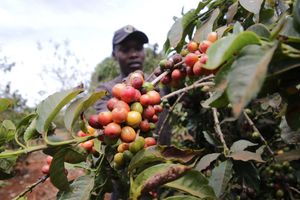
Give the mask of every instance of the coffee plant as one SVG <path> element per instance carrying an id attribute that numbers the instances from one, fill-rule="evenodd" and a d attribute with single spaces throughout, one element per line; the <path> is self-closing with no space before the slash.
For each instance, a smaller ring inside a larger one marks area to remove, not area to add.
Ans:
<path id="1" fill-rule="evenodd" d="M 106 95 L 106 91 L 84 93 L 84 88 L 80 86 L 51 95 L 39 104 L 34 112 L 25 117 L 17 125 L 8 119 L 2 121 L 0 128 L 0 159 L 1 179 L 10 174 L 18 156 L 36 151 L 43 151 L 48 157 L 41 171 L 45 175 L 39 183 L 50 177 L 51 182 L 58 190 L 57 199 L 104 199 L 105 194 L 111 194 L 111 199 L 164 199 L 168 200 L 229 199 L 300 199 L 300 151 L 299 147 L 300 135 L 300 77 L 300 1 L 268 0 L 249 1 L 245 0 L 230 1 L 216 0 L 199 1 L 198 7 L 182 14 L 182 17 L 176 19 L 168 34 L 164 47 L 166 57 L 158 63 L 152 63 L 158 66 L 149 77 L 144 77 L 143 72 L 132 72 L 125 82 L 116 84 L 111 92 L 113 96 L 107 103 L 107 110 L 96 114 L 87 111 L 101 98 Z M 171 145 L 160 145 L 157 141 L 166 123 L 172 126 Z M 68 179 L 68 166 L 84 169 L 86 174 L 73 180 Z M 64 127 L 57 127 L 53 121 L 60 112 L 64 113 Z M 156 123 L 163 108 L 167 109 L 168 113 L 160 127 Z M 161 97 L 157 89 L 162 86 L 171 88 L 171 93 Z M 9 99 L 1 99 L 0 112 L 9 106 Z M 20 146 L 13 149 L 6 146 L 13 140 Z M 21 198 L 37 184 L 15 198 Z"/>

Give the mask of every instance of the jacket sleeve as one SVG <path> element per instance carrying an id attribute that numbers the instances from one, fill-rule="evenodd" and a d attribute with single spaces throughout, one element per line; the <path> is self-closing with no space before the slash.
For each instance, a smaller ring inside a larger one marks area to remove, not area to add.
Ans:
<path id="1" fill-rule="evenodd" d="M 109 92 L 110 92 L 104 84 L 99 86 L 98 86 L 96 90 L 96 91 L 100 91 L 104 90 L 108 92 L 107 95 L 98 100 L 94 105 L 94 107 L 96 111 L 97 114 L 103 111 L 104 111 L 108 110 L 107 106 L 107 102 L 111 97 L 111 96 Z"/>

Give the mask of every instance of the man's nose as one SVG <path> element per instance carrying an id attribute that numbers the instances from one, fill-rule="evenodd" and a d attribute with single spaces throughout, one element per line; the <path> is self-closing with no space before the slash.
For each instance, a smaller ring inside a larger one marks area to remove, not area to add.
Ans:
<path id="1" fill-rule="evenodd" d="M 129 53 L 130 55 L 130 57 L 137 57 L 138 55 L 138 51 L 135 49 L 131 49 Z"/>

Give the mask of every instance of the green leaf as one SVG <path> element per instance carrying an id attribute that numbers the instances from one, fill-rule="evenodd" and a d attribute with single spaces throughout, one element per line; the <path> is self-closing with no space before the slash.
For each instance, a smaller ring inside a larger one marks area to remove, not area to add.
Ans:
<path id="1" fill-rule="evenodd" d="M 251 45 L 244 47 L 236 60 L 233 64 L 232 69 L 228 76 L 228 86 L 227 91 L 228 97 L 233 107 L 233 112 L 235 116 L 239 115 L 244 107 L 255 97 L 261 88 L 265 79 L 267 73 L 268 65 L 273 55 L 276 45 L 272 47 L 268 47 L 266 46 L 262 47 L 257 45 Z"/>
<path id="2" fill-rule="evenodd" d="M 228 12 L 227 10 L 226 16 L 227 24 L 230 24 L 233 20 L 233 19 L 236 14 L 238 10 L 238 2 L 234 2 L 233 4 L 228 7 Z"/>
<path id="3" fill-rule="evenodd" d="M 193 196 L 185 195 L 183 196 L 175 196 L 164 198 L 164 200 L 200 200 L 203 198 L 198 198 Z"/>
<path id="4" fill-rule="evenodd" d="M 300 101 L 299 103 L 300 98 L 298 94 L 298 97 L 290 98 L 288 102 L 288 104 L 285 115 L 285 118 L 288 125 L 293 131 L 300 129 Z"/>
<path id="5" fill-rule="evenodd" d="M 76 179 L 75 180 L 71 185 L 70 183 L 70 191 L 63 191 L 59 192 L 57 196 L 57 200 L 89 200 L 94 186 L 94 177 L 90 175 L 85 175 L 87 176 L 82 176 Z"/>
<path id="6" fill-rule="evenodd" d="M 91 106 L 98 100 L 104 96 L 106 95 L 106 91 L 98 91 L 100 92 L 96 92 L 92 93 L 88 96 L 80 98 L 71 103 L 69 107 L 67 109 L 64 116 L 64 122 L 66 127 L 68 131 L 72 132 L 72 128 L 75 122 L 78 118 L 81 113 Z"/>
<path id="7" fill-rule="evenodd" d="M 159 164 L 150 167 L 141 172 L 131 183 L 130 192 L 130 197 L 133 199 L 138 199 L 142 193 L 153 190 L 155 188 L 168 182 L 174 181 L 176 179 L 181 177 L 186 171 L 190 169 L 190 168 L 183 165 L 177 164 Z"/>
<path id="8" fill-rule="evenodd" d="M 15 125 L 14 124 L 11 120 L 4 120 L 2 123 L 2 124 L 5 128 L 6 130 L 11 131 L 15 131 L 16 129 Z"/>
<path id="9" fill-rule="evenodd" d="M 233 27 L 233 33 L 234 35 L 238 35 L 238 34 L 243 32 L 244 30 L 243 26 L 240 24 L 241 23 L 237 21 L 237 23 L 236 21 Z"/>
<path id="10" fill-rule="evenodd" d="M 162 157 L 164 157 L 166 160 L 180 162 L 180 163 L 184 164 L 192 160 L 195 156 L 199 155 L 203 152 L 203 148 L 202 150 L 192 150 L 194 149 L 183 148 L 181 149 L 174 146 L 157 146 L 157 147 L 161 153 Z"/>
<path id="11" fill-rule="evenodd" d="M 191 23 L 195 20 L 196 14 L 195 15 L 195 10 L 192 9 L 184 15 L 183 16 L 182 18 L 178 18 L 172 26 L 168 33 L 168 40 L 171 47 L 176 48 L 185 38 L 187 34 L 187 30 Z"/>
<path id="12" fill-rule="evenodd" d="M 279 126 L 281 130 L 281 137 L 285 143 L 291 144 L 295 144 L 300 143 L 300 129 L 293 131 L 288 125 L 284 116 L 281 121 L 280 126 Z"/>
<path id="13" fill-rule="evenodd" d="M 239 0 L 239 2 L 241 5 L 243 7 L 250 12 L 256 14 L 258 14 L 260 10 L 262 2 L 264 1 L 262 0 L 257 0 L 253 1 L 245 0 Z"/>
<path id="14" fill-rule="evenodd" d="M 52 121 L 63 107 L 64 106 L 68 103 L 80 93 L 84 90 L 80 88 L 76 88 L 74 89 L 67 90 L 65 91 L 57 92 L 51 95 L 40 103 L 37 107 L 37 111 L 36 111 L 38 115 L 37 120 L 37 128 L 38 132 L 43 133 L 47 132 L 50 125 Z"/>
<path id="15" fill-rule="evenodd" d="M 247 161 L 252 160 L 259 162 L 264 162 L 266 161 L 262 160 L 261 155 L 257 153 L 255 153 L 248 151 L 238 151 L 234 152 L 227 156 L 233 158 L 235 160 Z"/>
<path id="16" fill-rule="evenodd" d="M 54 156 L 50 166 L 50 173 L 49 171 L 51 183 L 57 188 L 60 190 L 65 191 L 70 190 L 70 186 L 68 181 L 66 173 L 65 174 L 64 160 L 66 153 L 66 149 L 61 149 L 61 150 L 57 152 Z"/>
<path id="17" fill-rule="evenodd" d="M 289 16 L 286 20 L 282 29 L 279 34 L 279 35 L 287 37 L 286 39 L 285 37 L 285 41 L 290 42 L 295 42 L 300 43 L 300 32 L 297 31 L 294 26 L 293 20 L 294 19 Z"/>
<path id="18" fill-rule="evenodd" d="M 221 163 L 216 167 L 212 170 L 212 174 L 210 178 L 209 179 L 209 185 L 213 188 L 215 193 L 218 198 L 222 195 L 228 186 L 228 184 L 230 180 L 232 177 L 233 170 L 232 169 L 233 165 L 231 161 L 229 160 L 227 160 Z"/>
<path id="19" fill-rule="evenodd" d="M 149 163 L 151 163 L 161 161 L 174 161 L 182 163 L 186 163 L 192 160 L 195 156 L 199 155 L 202 151 L 198 150 L 184 149 L 180 149 L 174 146 L 154 146 L 146 149 L 144 149 L 138 152 L 131 160 L 128 167 L 128 172 L 130 173 L 135 169 L 143 166 Z"/>
<path id="20" fill-rule="evenodd" d="M 16 128 L 12 121 L 8 120 L 4 120 L 0 125 L 0 146 L 1 146 L 7 143 L 13 139 L 16 132 Z"/>
<path id="21" fill-rule="evenodd" d="M 246 149 L 247 147 L 254 146 L 258 145 L 258 144 L 250 142 L 251 141 L 245 140 L 241 139 L 243 140 L 239 140 L 235 142 L 234 142 L 230 148 L 231 151 L 234 152 L 242 151 Z"/>
<path id="22" fill-rule="evenodd" d="M 271 35 L 270 31 L 268 29 L 264 24 L 256 23 L 258 24 L 255 24 L 251 26 L 246 30 L 251 31 L 255 33 L 260 37 L 267 39 L 269 39 Z"/>
<path id="23" fill-rule="evenodd" d="M 300 34 L 300 0 L 295 0 L 293 7 L 293 15 L 294 27 Z"/>
<path id="24" fill-rule="evenodd" d="M 8 98 L 0 98 L 0 113 L 7 109 L 9 107 L 13 105 L 13 100 Z"/>
<path id="25" fill-rule="evenodd" d="M 212 162 L 216 160 L 220 155 L 220 153 L 210 153 L 212 154 L 208 154 L 204 156 L 203 156 L 197 164 L 195 168 L 196 169 L 199 171 L 201 171 L 207 168 L 211 163 Z"/>
<path id="26" fill-rule="evenodd" d="M 300 149 L 296 149 L 292 150 L 288 152 L 286 152 L 282 154 L 276 156 L 275 158 L 279 161 L 288 161 L 299 160 L 300 158 Z"/>
<path id="27" fill-rule="evenodd" d="M 16 156 L 12 156 L 8 158 L 1 158 L 0 161 L 0 171 L 7 174 L 13 173 L 12 172 L 14 169 L 14 167 L 16 163 L 16 161 L 18 157 Z M 1 180 L 1 176 L 0 178 Z"/>
<path id="28" fill-rule="evenodd" d="M 36 138 L 39 134 L 36 129 L 36 118 L 32 120 L 30 124 L 26 129 L 24 133 L 24 136 L 23 136 L 25 143 L 29 143 L 27 142 L 34 138 Z"/>
<path id="29" fill-rule="evenodd" d="M 220 11 L 219 9 L 215 9 L 208 20 L 203 24 L 201 26 L 199 29 L 197 29 L 192 40 L 197 42 L 199 43 L 204 40 L 206 40 L 209 33 L 213 31 L 213 27 L 214 23 L 218 17 L 220 13 Z"/>
<path id="30" fill-rule="evenodd" d="M 165 186 L 180 190 L 192 195 L 200 198 L 211 199 L 216 199 L 213 188 L 208 185 L 208 181 L 202 173 L 198 171 L 194 170 L 191 170 L 187 172 L 182 177 L 174 181 L 165 184 Z"/>
<path id="31" fill-rule="evenodd" d="M 252 32 L 248 31 L 243 31 L 245 32 L 240 33 L 237 35 L 230 35 L 222 38 L 218 40 L 209 47 L 207 52 L 208 58 L 207 62 L 203 67 L 206 69 L 213 70 L 217 68 L 222 64 L 229 59 L 236 53 L 245 46 L 247 45 L 254 44 L 258 44 L 261 42 L 260 41 L 256 34 Z"/>
<path id="32" fill-rule="evenodd" d="M 158 152 L 156 148 L 150 148 L 152 147 L 145 149 L 144 149 L 138 152 L 131 160 L 128 166 L 128 172 L 130 173 L 135 169 L 140 167 L 148 163 L 150 163 L 158 161 L 165 161 L 165 159 L 161 156 L 160 152 Z"/>
<path id="33" fill-rule="evenodd" d="M 38 115 L 35 113 L 31 113 L 22 118 L 20 122 L 17 124 L 17 128 L 18 130 L 21 126 L 25 126 L 27 127 L 30 122 L 31 124 L 31 120 Z"/>
<path id="34" fill-rule="evenodd" d="M 241 183 L 242 182 L 247 186 L 255 189 L 255 191 L 259 191 L 260 187 L 260 178 L 258 170 L 257 170 L 253 164 L 254 163 L 248 162 L 239 161 L 235 161 L 233 162 L 233 166 L 235 173 L 236 173 L 238 178 L 241 179 Z"/>
<path id="35" fill-rule="evenodd" d="M 217 92 L 214 92 L 212 96 L 204 103 L 208 103 L 210 107 L 221 108 L 222 108 L 228 105 L 229 104 L 228 95 L 227 97 L 227 93 L 225 90 L 224 92 L 220 91 L 215 91 Z"/>
<path id="36" fill-rule="evenodd" d="M 79 163 L 87 160 L 86 159 L 87 154 L 85 150 L 84 149 L 77 146 L 73 147 L 66 148 L 66 151 L 64 159 L 65 162 L 72 163 L 72 164 Z"/>

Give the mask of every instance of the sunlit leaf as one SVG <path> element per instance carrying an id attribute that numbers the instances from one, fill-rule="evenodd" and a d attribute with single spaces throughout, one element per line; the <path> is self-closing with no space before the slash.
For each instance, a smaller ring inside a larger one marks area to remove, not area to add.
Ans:
<path id="1" fill-rule="evenodd" d="M 239 0 L 239 3 L 247 10 L 252 13 L 257 14 L 259 13 L 263 0 Z"/>
<path id="2" fill-rule="evenodd" d="M 85 97 L 80 98 L 71 103 L 67 109 L 66 110 L 64 117 L 64 122 L 67 129 L 68 130 L 71 132 L 72 131 L 72 127 L 79 116 L 82 112 L 91 106 L 98 100 L 102 98 L 102 97 L 106 95 L 106 91 L 98 91 L 100 92 L 96 92 L 92 93 Z"/>
<path id="3" fill-rule="evenodd" d="M 220 11 L 219 9 L 215 9 L 212 13 L 209 19 L 203 24 L 202 24 L 200 28 L 196 30 L 195 35 L 194 33 L 193 41 L 195 41 L 199 43 L 204 40 L 206 40 L 209 33 L 213 31 L 213 26 L 215 21 L 219 15 Z"/>
<path id="4" fill-rule="evenodd" d="M 212 162 L 216 160 L 220 155 L 220 153 L 210 153 L 212 154 L 208 154 L 204 156 L 203 156 L 197 164 L 195 168 L 196 169 L 199 171 L 201 171 L 207 168 L 211 163 Z"/>
<path id="5" fill-rule="evenodd" d="M 267 73 L 268 65 L 273 55 L 276 45 L 272 47 L 263 47 L 256 45 L 251 45 L 244 47 L 238 57 L 233 64 L 232 69 L 228 76 L 228 86 L 227 91 L 228 97 L 233 107 L 233 112 L 235 116 L 239 115 L 244 107 L 255 97 L 261 88 L 264 81 Z"/>
<path id="6" fill-rule="evenodd" d="M 234 152 L 227 156 L 233 158 L 235 160 L 247 161 L 252 160 L 259 162 L 264 162 L 266 161 L 262 160 L 261 155 L 257 153 L 255 153 L 248 151 L 236 151 L 238 152 Z"/>
<path id="7" fill-rule="evenodd" d="M 74 88 L 76 89 L 72 89 L 60 92 L 57 92 L 51 95 L 40 103 L 37 107 L 37 111 L 36 111 L 38 115 L 37 120 L 37 128 L 38 132 L 42 133 L 47 132 L 48 129 L 52 121 L 63 107 L 64 106 L 68 103 L 80 93 L 84 90 L 80 88 Z"/>
<path id="8" fill-rule="evenodd" d="M 228 184 L 230 180 L 232 177 L 233 170 L 232 169 L 233 165 L 231 161 L 229 160 L 227 160 L 221 163 L 216 167 L 212 170 L 212 174 L 210 178 L 209 179 L 209 185 L 213 188 L 215 193 L 217 197 L 220 197 L 225 191 L 228 186 Z"/>
<path id="9" fill-rule="evenodd" d="M 195 170 L 190 170 L 185 173 L 182 177 L 174 181 L 164 184 L 168 187 L 169 187 L 180 190 L 197 197 L 207 199 L 216 199 L 213 188 L 212 187 L 208 185 L 208 181 L 204 175 L 200 172 Z"/>
<path id="10" fill-rule="evenodd" d="M 247 45 L 254 44 L 258 44 L 261 42 L 260 41 L 256 34 L 252 32 L 248 31 L 245 31 L 237 35 L 230 35 L 222 38 L 218 40 L 214 43 L 212 45 L 208 50 L 207 54 L 208 58 L 207 62 L 203 67 L 207 69 L 212 70 L 217 68 L 222 64 L 229 59 L 236 53 L 245 46 Z"/>
<path id="11" fill-rule="evenodd" d="M 87 176 L 82 176 L 74 180 L 70 186 L 70 190 L 68 191 L 60 191 L 57 196 L 57 200 L 89 200 L 91 195 L 92 190 L 94 186 L 94 177 L 90 175 L 85 175 Z"/>
<path id="12" fill-rule="evenodd" d="M 235 142 L 234 142 L 230 148 L 231 151 L 234 152 L 242 151 L 246 149 L 248 147 L 254 146 L 258 145 L 258 144 L 250 142 L 251 141 L 245 140 L 241 139 L 243 140 L 239 140 Z"/>

